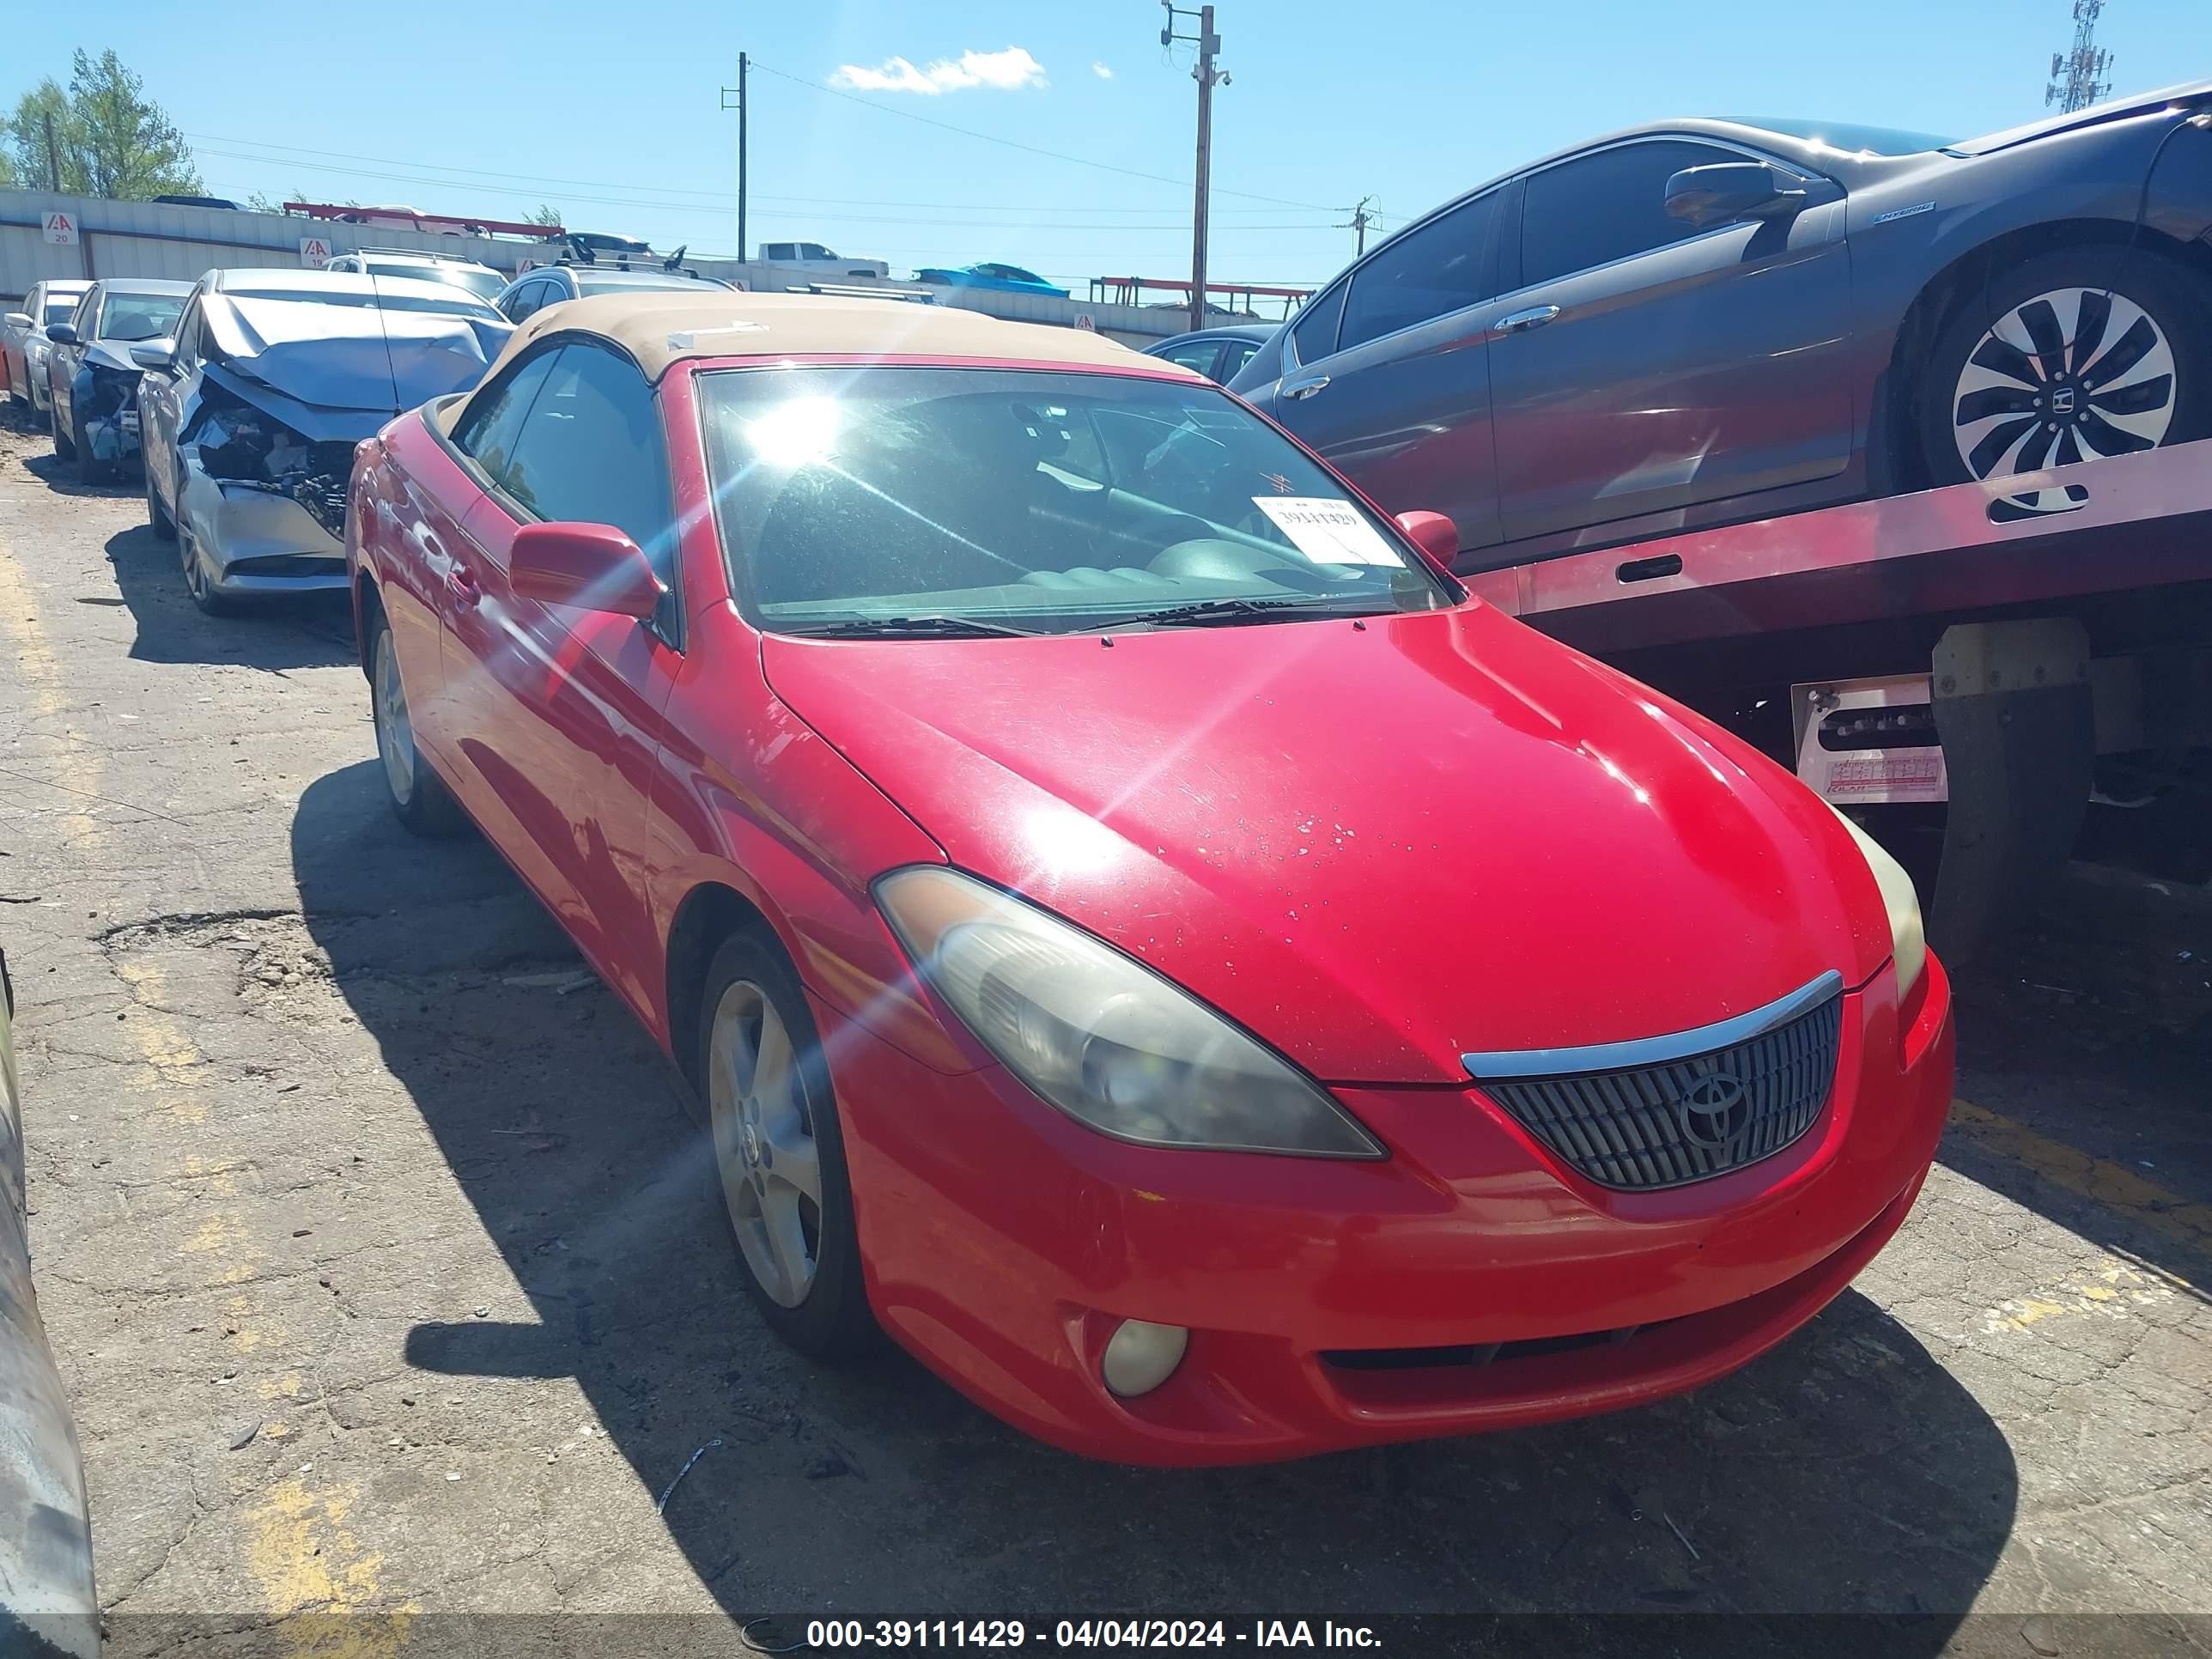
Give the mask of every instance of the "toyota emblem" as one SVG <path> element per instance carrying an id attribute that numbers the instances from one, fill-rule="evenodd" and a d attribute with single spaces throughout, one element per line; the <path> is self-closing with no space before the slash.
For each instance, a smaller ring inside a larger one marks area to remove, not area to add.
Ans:
<path id="1" fill-rule="evenodd" d="M 1678 1100 L 1678 1113 L 1684 1133 L 1692 1141 L 1706 1149 L 1718 1151 L 1731 1146 L 1750 1124 L 1751 1107 L 1743 1081 L 1730 1071 L 1714 1071 L 1698 1079 Z"/>

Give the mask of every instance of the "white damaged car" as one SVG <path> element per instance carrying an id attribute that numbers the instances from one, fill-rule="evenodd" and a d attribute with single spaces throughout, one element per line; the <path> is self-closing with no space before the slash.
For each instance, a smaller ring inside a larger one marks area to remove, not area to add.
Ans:
<path id="1" fill-rule="evenodd" d="M 344 520 L 355 447 L 395 416 L 435 398 L 474 386 L 513 329 L 504 316 L 465 291 L 447 283 L 355 273 L 262 269 L 210 270 L 186 301 L 173 337 L 132 348 L 143 374 L 137 392 L 149 516 L 157 534 L 177 538 L 185 586 L 202 610 L 220 613 L 240 596 L 344 589 Z"/>

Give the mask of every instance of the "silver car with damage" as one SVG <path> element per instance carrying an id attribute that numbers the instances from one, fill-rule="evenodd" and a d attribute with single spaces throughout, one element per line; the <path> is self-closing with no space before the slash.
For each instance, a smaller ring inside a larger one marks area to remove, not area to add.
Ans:
<path id="1" fill-rule="evenodd" d="M 9 310 L 0 320 L 0 379 L 4 379 L 10 399 L 18 404 L 28 403 L 36 415 L 44 415 L 48 406 L 46 380 L 47 325 L 69 321 L 90 283 L 88 280 L 47 280 L 32 285 L 20 310 Z"/>
<path id="2" fill-rule="evenodd" d="M 343 272 L 237 268 L 209 271 L 191 292 L 173 339 L 143 345 L 133 355 L 144 371 L 138 394 L 149 516 L 158 536 L 176 538 L 185 586 L 202 610 L 219 613 L 240 596 L 344 589 L 344 517 L 355 447 L 399 412 L 476 384 L 513 329 L 506 318 L 465 290 L 446 283 Z"/>
<path id="3" fill-rule="evenodd" d="M 75 1426 L 40 1316 L 31 1280 L 20 1094 L 12 1042 L 13 997 L 4 956 L 0 954 L 0 1653 L 36 1655 L 59 1653 L 94 1659 L 99 1650 L 98 1609 L 85 1483 Z"/>

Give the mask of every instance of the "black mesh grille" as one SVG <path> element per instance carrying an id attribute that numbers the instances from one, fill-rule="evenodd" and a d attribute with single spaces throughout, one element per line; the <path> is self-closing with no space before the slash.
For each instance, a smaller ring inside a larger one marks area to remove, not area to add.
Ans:
<path id="1" fill-rule="evenodd" d="M 1811 1127 L 1828 1098 L 1837 1063 L 1842 1005 L 1838 994 L 1776 1029 L 1729 1048 L 1644 1068 L 1553 1078 L 1483 1083 L 1483 1090 L 1562 1159 L 1595 1182 L 1618 1189 L 1650 1189 L 1674 1186 L 1729 1172 L 1784 1149 Z"/>

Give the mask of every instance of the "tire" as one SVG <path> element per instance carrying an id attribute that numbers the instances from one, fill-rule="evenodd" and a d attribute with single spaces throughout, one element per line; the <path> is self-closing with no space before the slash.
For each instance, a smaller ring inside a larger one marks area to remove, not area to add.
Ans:
<path id="1" fill-rule="evenodd" d="M 50 403 L 47 412 L 47 423 L 52 443 L 54 455 L 58 461 L 68 462 L 75 459 L 76 449 L 72 439 L 64 433 L 57 406 Z"/>
<path id="2" fill-rule="evenodd" d="M 94 456 L 81 424 L 77 424 L 73 418 L 70 448 L 77 482 L 82 485 L 93 485 L 106 482 L 112 475 L 111 465 Z"/>
<path id="3" fill-rule="evenodd" d="M 173 523 L 172 529 L 178 549 L 181 572 L 186 592 L 198 610 L 204 615 L 219 618 L 237 614 L 236 604 L 212 586 L 199 557 L 196 537 L 184 526 Z"/>
<path id="4" fill-rule="evenodd" d="M 157 539 L 173 542 L 178 537 L 177 526 L 168 509 L 162 505 L 153 481 L 153 469 L 150 465 L 141 464 L 149 525 Z"/>
<path id="5" fill-rule="evenodd" d="M 2155 252 L 2098 246 L 2057 250 L 2024 261 L 1978 289 L 1938 335 L 1917 397 L 1921 456 L 1931 483 L 1940 485 L 2175 444 L 2212 434 L 2212 295 L 2200 277 Z M 2021 496 L 2021 503 L 2057 507 L 2036 500 L 2045 490 Z"/>
<path id="6" fill-rule="evenodd" d="M 387 798 L 398 819 L 410 834 L 425 838 L 443 838 L 459 833 L 467 822 L 442 781 L 422 757 L 414 742 L 403 684 L 388 625 L 379 612 L 371 622 L 369 648 L 373 717 Z"/>
<path id="7" fill-rule="evenodd" d="M 711 961 L 702 989 L 696 1073 L 725 1204 L 745 1282 L 767 1324 L 793 1349 L 817 1359 L 844 1358 L 866 1351 L 878 1340 L 878 1328 L 866 1303 L 840 1124 L 826 1062 L 797 975 L 774 939 L 747 930 L 726 939 Z"/>

